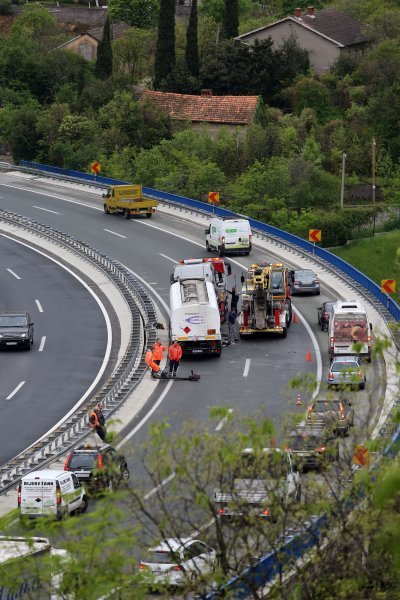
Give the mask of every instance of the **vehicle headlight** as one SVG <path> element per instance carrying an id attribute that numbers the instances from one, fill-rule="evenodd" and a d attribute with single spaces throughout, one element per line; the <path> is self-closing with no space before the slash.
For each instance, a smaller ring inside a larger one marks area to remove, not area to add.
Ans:
<path id="1" fill-rule="evenodd" d="M 21 333 L 23 334 L 20 334 L 21 339 L 22 338 L 25 338 L 29 335 L 25 333 Z"/>
<path id="2" fill-rule="evenodd" d="M 5 336 L 2 334 L 0 334 L 0 338 L 3 338 Z"/>

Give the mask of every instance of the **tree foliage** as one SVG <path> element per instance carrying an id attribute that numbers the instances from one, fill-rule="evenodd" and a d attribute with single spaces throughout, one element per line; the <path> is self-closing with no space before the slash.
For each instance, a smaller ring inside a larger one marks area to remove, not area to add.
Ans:
<path id="1" fill-rule="evenodd" d="M 185 59 L 187 67 L 191 74 L 197 77 L 199 73 L 198 37 L 197 26 L 198 26 L 197 9 L 197 0 L 192 0 L 188 27 L 187 29 L 186 40 Z"/>
<path id="2" fill-rule="evenodd" d="M 175 64 L 176 59 L 175 52 L 175 0 L 160 0 L 160 7 L 158 25 L 158 32 L 154 70 L 154 87 L 157 89 L 165 78 L 170 74 Z"/>
<path id="3" fill-rule="evenodd" d="M 138 29 L 152 29 L 157 23 L 159 8 L 159 0 L 110 0 L 108 5 L 109 15 L 114 22 L 119 21 L 129 24 L 129 25 Z"/>
<path id="4" fill-rule="evenodd" d="M 103 36 L 97 47 L 97 55 L 95 69 L 95 75 L 99 78 L 104 80 L 109 78 L 111 76 L 113 67 L 113 59 L 111 43 L 111 29 L 109 16 L 107 15 L 103 30 Z"/>

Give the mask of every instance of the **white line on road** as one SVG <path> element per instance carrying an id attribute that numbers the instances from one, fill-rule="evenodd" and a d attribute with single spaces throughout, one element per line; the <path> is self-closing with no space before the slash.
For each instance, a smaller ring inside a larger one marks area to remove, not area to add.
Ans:
<path id="1" fill-rule="evenodd" d="M 174 471 L 171 475 L 166 478 L 158 485 L 150 491 L 144 496 L 144 500 L 148 499 L 152 496 L 165 485 L 166 485 L 175 477 L 176 473 Z"/>
<path id="2" fill-rule="evenodd" d="M 40 352 L 43 351 L 45 344 L 46 340 L 46 336 L 42 336 L 40 344 L 38 351 Z"/>
<path id="3" fill-rule="evenodd" d="M 127 237 L 123 235 L 108 229 L 104 229 L 104 231 L 105 231 L 121 238 L 127 239 L 125 238 Z"/>
<path id="4" fill-rule="evenodd" d="M 10 395 L 6 397 L 6 400 L 10 400 L 19 390 L 25 383 L 25 381 L 21 381 L 18 385 L 13 391 L 13 392 L 9 394 Z"/>
<path id="5" fill-rule="evenodd" d="M 8 268 L 6 270 L 17 279 L 19 280 L 22 278 L 15 273 L 15 272 Z"/>
<path id="6" fill-rule="evenodd" d="M 43 313 L 43 309 L 39 300 L 37 299 L 35 299 L 35 302 L 38 308 L 39 312 Z"/>
<path id="7" fill-rule="evenodd" d="M 247 377 L 248 376 L 251 360 L 252 359 L 246 359 L 245 364 L 243 375 L 243 377 Z"/>
<path id="8" fill-rule="evenodd" d="M 33 208 L 54 214 L 55 214 L 59 215 L 60 213 L 55 211 L 38 206 L 33 205 Z"/>
<path id="9" fill-rule="evenodd" d="M 164 254 L 160 253 L 159 254 L 159 255 L 172 262 L 175 264 L 178 264 L 178 261 Z"/>
<path id="10" fill-rule="evenodd" d="M 227 421 L 228 419 L 228 415 L 226 415 L 218 424 L 215 429 L 215 431 L 220 431 Z M 231 409 L 228 409 L 228 413 L 231 414 L 233 413 L 233 409 L 229 408 Z"/>
<path id="11" fill-rule="evenodd" d="M 116 446 L 117 450 L 121 448 L 128 440 L 132 438 L 135 434 L 146 422 L 156 410 L 160 405 L 166 396 L 173 383 L 173 379 L 167 383 L 167 384 L 164 390 L 157 401 L 150 410 L 143 418 L 134 429 L 129 432 Z"/>

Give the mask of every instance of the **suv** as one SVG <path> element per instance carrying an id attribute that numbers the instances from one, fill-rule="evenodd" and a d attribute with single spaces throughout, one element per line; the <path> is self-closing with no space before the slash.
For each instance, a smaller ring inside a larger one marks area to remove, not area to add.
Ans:
<path id="1" fill-rule="evenodd" d="M 304 426 L 300 426 L 295 430 L 290 433 L 290 437 L 288 443 L 288 451 L 291 453 L 293 460 L 300 470 L 320 469 L 322 467 L 327 466 L 328 462 L 337 460 L 339 457 L 339 450 L 337 442 L 325 427 L 313 427 L 309 425 Z"/>
<path id="2" fill-rule="evenodd" d="M 6 312 L 0 314 L 0 348 L 17 347 L 21 347 L 27 350 L 31 350 L 33 342 L 34 323 L 31 321 L 29 313 L 25 312 L 17 313 Z"/>
<path id="3" fill-rule="evenodd" d="M 123 483 L 128 481 L 130 475 L 125 457 L 117 452 L 113 447 L 108 444 L 101 446 L 93 446 L 89 444 L 84 444 L 79 446 L 68 454 L 66 460 L 64 467 L 64 471 L 73 471 L 78 479 L 80 483 L 84 483 L 89 491 L 98 491 L 104 489 L 112 489 Z"/>
<path id="4" fill-rule="evenodd" d="M 307 425 L 316 426 L 320 426 L 330 428 L 336 434 L 349 435 L 349 430 L 354 424 L 354 411 L 351 402 L 345 398 L 336 398 L 331 399 L 316 399 L 310 404 L 307 411 L 306 420 Z"/>

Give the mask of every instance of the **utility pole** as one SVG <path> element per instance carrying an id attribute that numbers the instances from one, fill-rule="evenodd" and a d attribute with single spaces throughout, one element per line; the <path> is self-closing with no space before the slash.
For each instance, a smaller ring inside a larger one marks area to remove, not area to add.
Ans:
<path id="1" fill-rule="evenodd" d="M 376 195 L 375 176 L 376 154 L 376 143 L 375 138 L 373 138 L 372 143 L 372 203 L 375 203 L 376 199 Z"/>
<path id="2" fill-rule="evenodd" d="M 345 172 L 345 166 L 347 154 L 344 151 L 342 154 L 342 161 L 341 182 L 340 203 L 340 209 L 343 210 L 344 206 L 344 192 Z"/>

